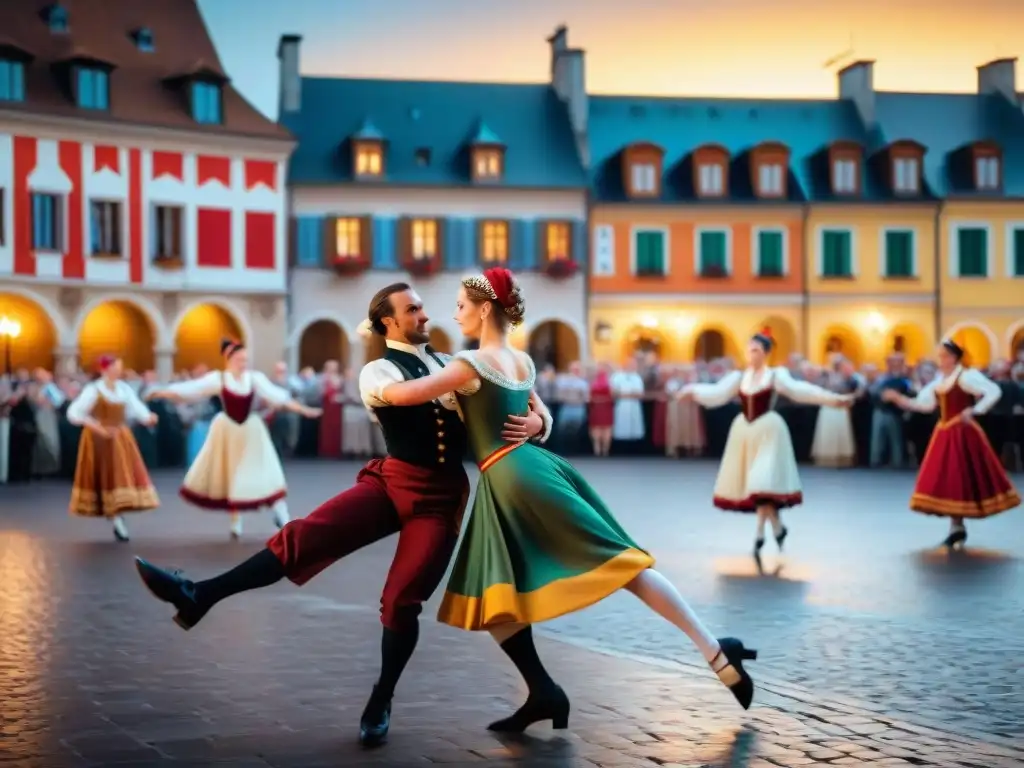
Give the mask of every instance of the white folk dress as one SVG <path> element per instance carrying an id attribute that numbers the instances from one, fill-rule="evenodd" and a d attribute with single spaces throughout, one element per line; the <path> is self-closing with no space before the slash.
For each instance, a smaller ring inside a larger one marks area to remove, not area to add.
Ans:
<path id="1" fill-rule="evenodd" d="M 609 383 L 614 401 L 612 438 L 621 441 L 630 441 L 643 440 L 645 433 L 642 404 L 639 398 L 645 392 L 643 378 L 637 373 L 619 372 L 612 375 Z"/>
<path id="2" fill-rule="evenodd" d="M 781 394 L 798 403 L 836 405 L 838 396 L 820 387 L 794 379 L 785 368 L 765 368 L 757 373 L 751 367 L 742 372 L 734 371 L 713 384 L 692 384 L 686 388 L 702 406 L 712 408 L 724 405 L 739 396 L 743 411 L 736 416 L 730 428 L 714 491 L 714 503 L 720 510 L 753 513 L 760 506 L 771 506 L 778 509 L 800 505 L 803 500 L 801 483 L 789 429 L 782 417 L 773 410 L 776 394 Z"/>
<path id="3" fill-rule="evenodd" d="M 855 465 L 857 452 L 850 409 L 842 407 L 822 405 L 817 416 L 811 451 L 811 457 L 816 465 L 831 467 L 849 467 Z M 839 392 L 845 382 L 840 379 L 833 378 L 829 390 Z"/>
<path id="4" fill-rule="evenodd" d="M 283 469 L 263 419 L 254 412 L 252 405 L 255 395 L 276 407 L 291 401 L 291 393 L 273 384 L 262 372 L 246 371 L 238 378 L 227 372 L 213 371 L 199 379 L 171 384 L 166 389 L 192 402 L 216 395 L 222 400 L 223 411 L 214 417 L 203 445 L 184 478 L 179 494 L 187 501 L 203 509 L 230 512 L 252 512 L 271 506 L 285 497 L 287 492 Z"/>

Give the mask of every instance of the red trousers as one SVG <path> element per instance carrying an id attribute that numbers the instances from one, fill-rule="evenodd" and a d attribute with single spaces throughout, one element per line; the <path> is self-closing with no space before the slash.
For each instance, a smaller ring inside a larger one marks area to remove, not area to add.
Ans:
<path id="1" fill-rule="evenodd" d="M 282 563 L 287 577 L 296 585 L 303 585 L 330 565 L 349 554 L 395 533 L 399 533 L 399 541 L 381 597 L 381 622 L 390 629 L 400 631 L 417 621 L 423 602 L 430 598 L 445 573 L 455 545 L 469 493 L 469 480 L 459 463 L 451 471 L 439 472 L 389 458 L 371 460 L 360 472 L 353 487 L 328 500 L 306 517 L 293 520 L 267 542 L 268 547 Z"/>

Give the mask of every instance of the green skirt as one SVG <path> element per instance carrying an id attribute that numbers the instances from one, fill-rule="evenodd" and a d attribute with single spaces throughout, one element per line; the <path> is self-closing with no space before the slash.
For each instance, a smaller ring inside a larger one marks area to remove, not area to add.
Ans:
<path id="1" fill-rule="evenodd" d="M 582 609 L 614 593 L 655 563 L 652 557 L 633 542 L 594 490 L 571 464 L 538 446 L 529 443 L 503 448 L 481 463 L 481 475 L 469 520 L 437 618 L 442 622 L 467 630 L 480 630 L 507 623 L 538 623 Z"/>

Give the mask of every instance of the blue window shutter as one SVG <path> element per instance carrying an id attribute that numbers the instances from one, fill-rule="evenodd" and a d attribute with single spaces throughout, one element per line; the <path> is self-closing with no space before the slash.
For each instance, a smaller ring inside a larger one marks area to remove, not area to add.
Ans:
<path id="1" fill-rule="evenodd" d="M 107 72 L 97 71 L 95 77 L 96 96 L 95 99 L 96 107 L 100 109 L 108 109 L 109 82 Z"/>
<path id="2" fill-rule="evenodd" d="M 525 222 L 520 219 L 516 219 L 509 222 L 509 253 L 508 268 L 514 271 L 521 271 L 526 269 L 526 262 L 525 255 L 526 241 Z"/>
<path id="3" fill-rule="evenodd" d="M 392 217 L 375 217 L 373 219 L 373 256 L 372 265 L 374 269 L 389 270 L 398 270 L 398 261 L 396 235 L 396 220 Z"/>
<path id="4" fill-rule="evenodd" d="M 296 264 L 301 267 L 320 267 L 323 262 L 323 239 L 324 221 L 322 217 L 314 216 L 299 216 L 297 220 L 297 249 Z"/>
<path id="5" fill-rule="evenodd" d="M 445 269 L 452 270 L 461 269 L 464 258 L 464 252 L 465 243 L 462 234 L 463 221 L 455 218 L 447 218 L 442 220 L 443 228 L 443 265 Z"/>
<path id="6" fill-rule="evenodd" d="M 538 223 L 534 220 L 522 220 L 522 263 L 521 270 L 533 270 L 537 269 L 539 261 L 538 256 Z"/>
<path id="7" fill-rule="evenodd" d="M 572 226 L 572 257 L 576 264 L 583 270 L 586 266 L 588 250 L 587 237 L 587 229 L 586 222 L 582 221 L 575 221 Z"/>
<path id="8" fill-rule="evenodd" d="M 461 265 L 462 269 L 467 271 L 472 270 L 478 266 L 480 260 L 479 255 L 478 233 L 479 225 L 478 221 L 473 218 L 468 218 L 463 220 L 463 260 Z"/>

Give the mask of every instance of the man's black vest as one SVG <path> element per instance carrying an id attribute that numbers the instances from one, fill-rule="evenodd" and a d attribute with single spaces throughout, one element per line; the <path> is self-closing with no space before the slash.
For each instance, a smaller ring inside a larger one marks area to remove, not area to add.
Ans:
<path id="1" fill-rule="evenodd" d="M 467 451 L 467 434 L 457 411 L 446 409 L 435 401 L 421 405 L 380 407 L 373 409 L 382 429 L 388 453 L 393 458 L 418 466 L 440 470 L 460 468 Z M 406 380 L 424 377 L 430 373 L 425 363 L 416 355 L 389 347 L 383 357 L 397 366 Z M 442 362 L 428 346 L 426 352 L 443 366 Z"/>

